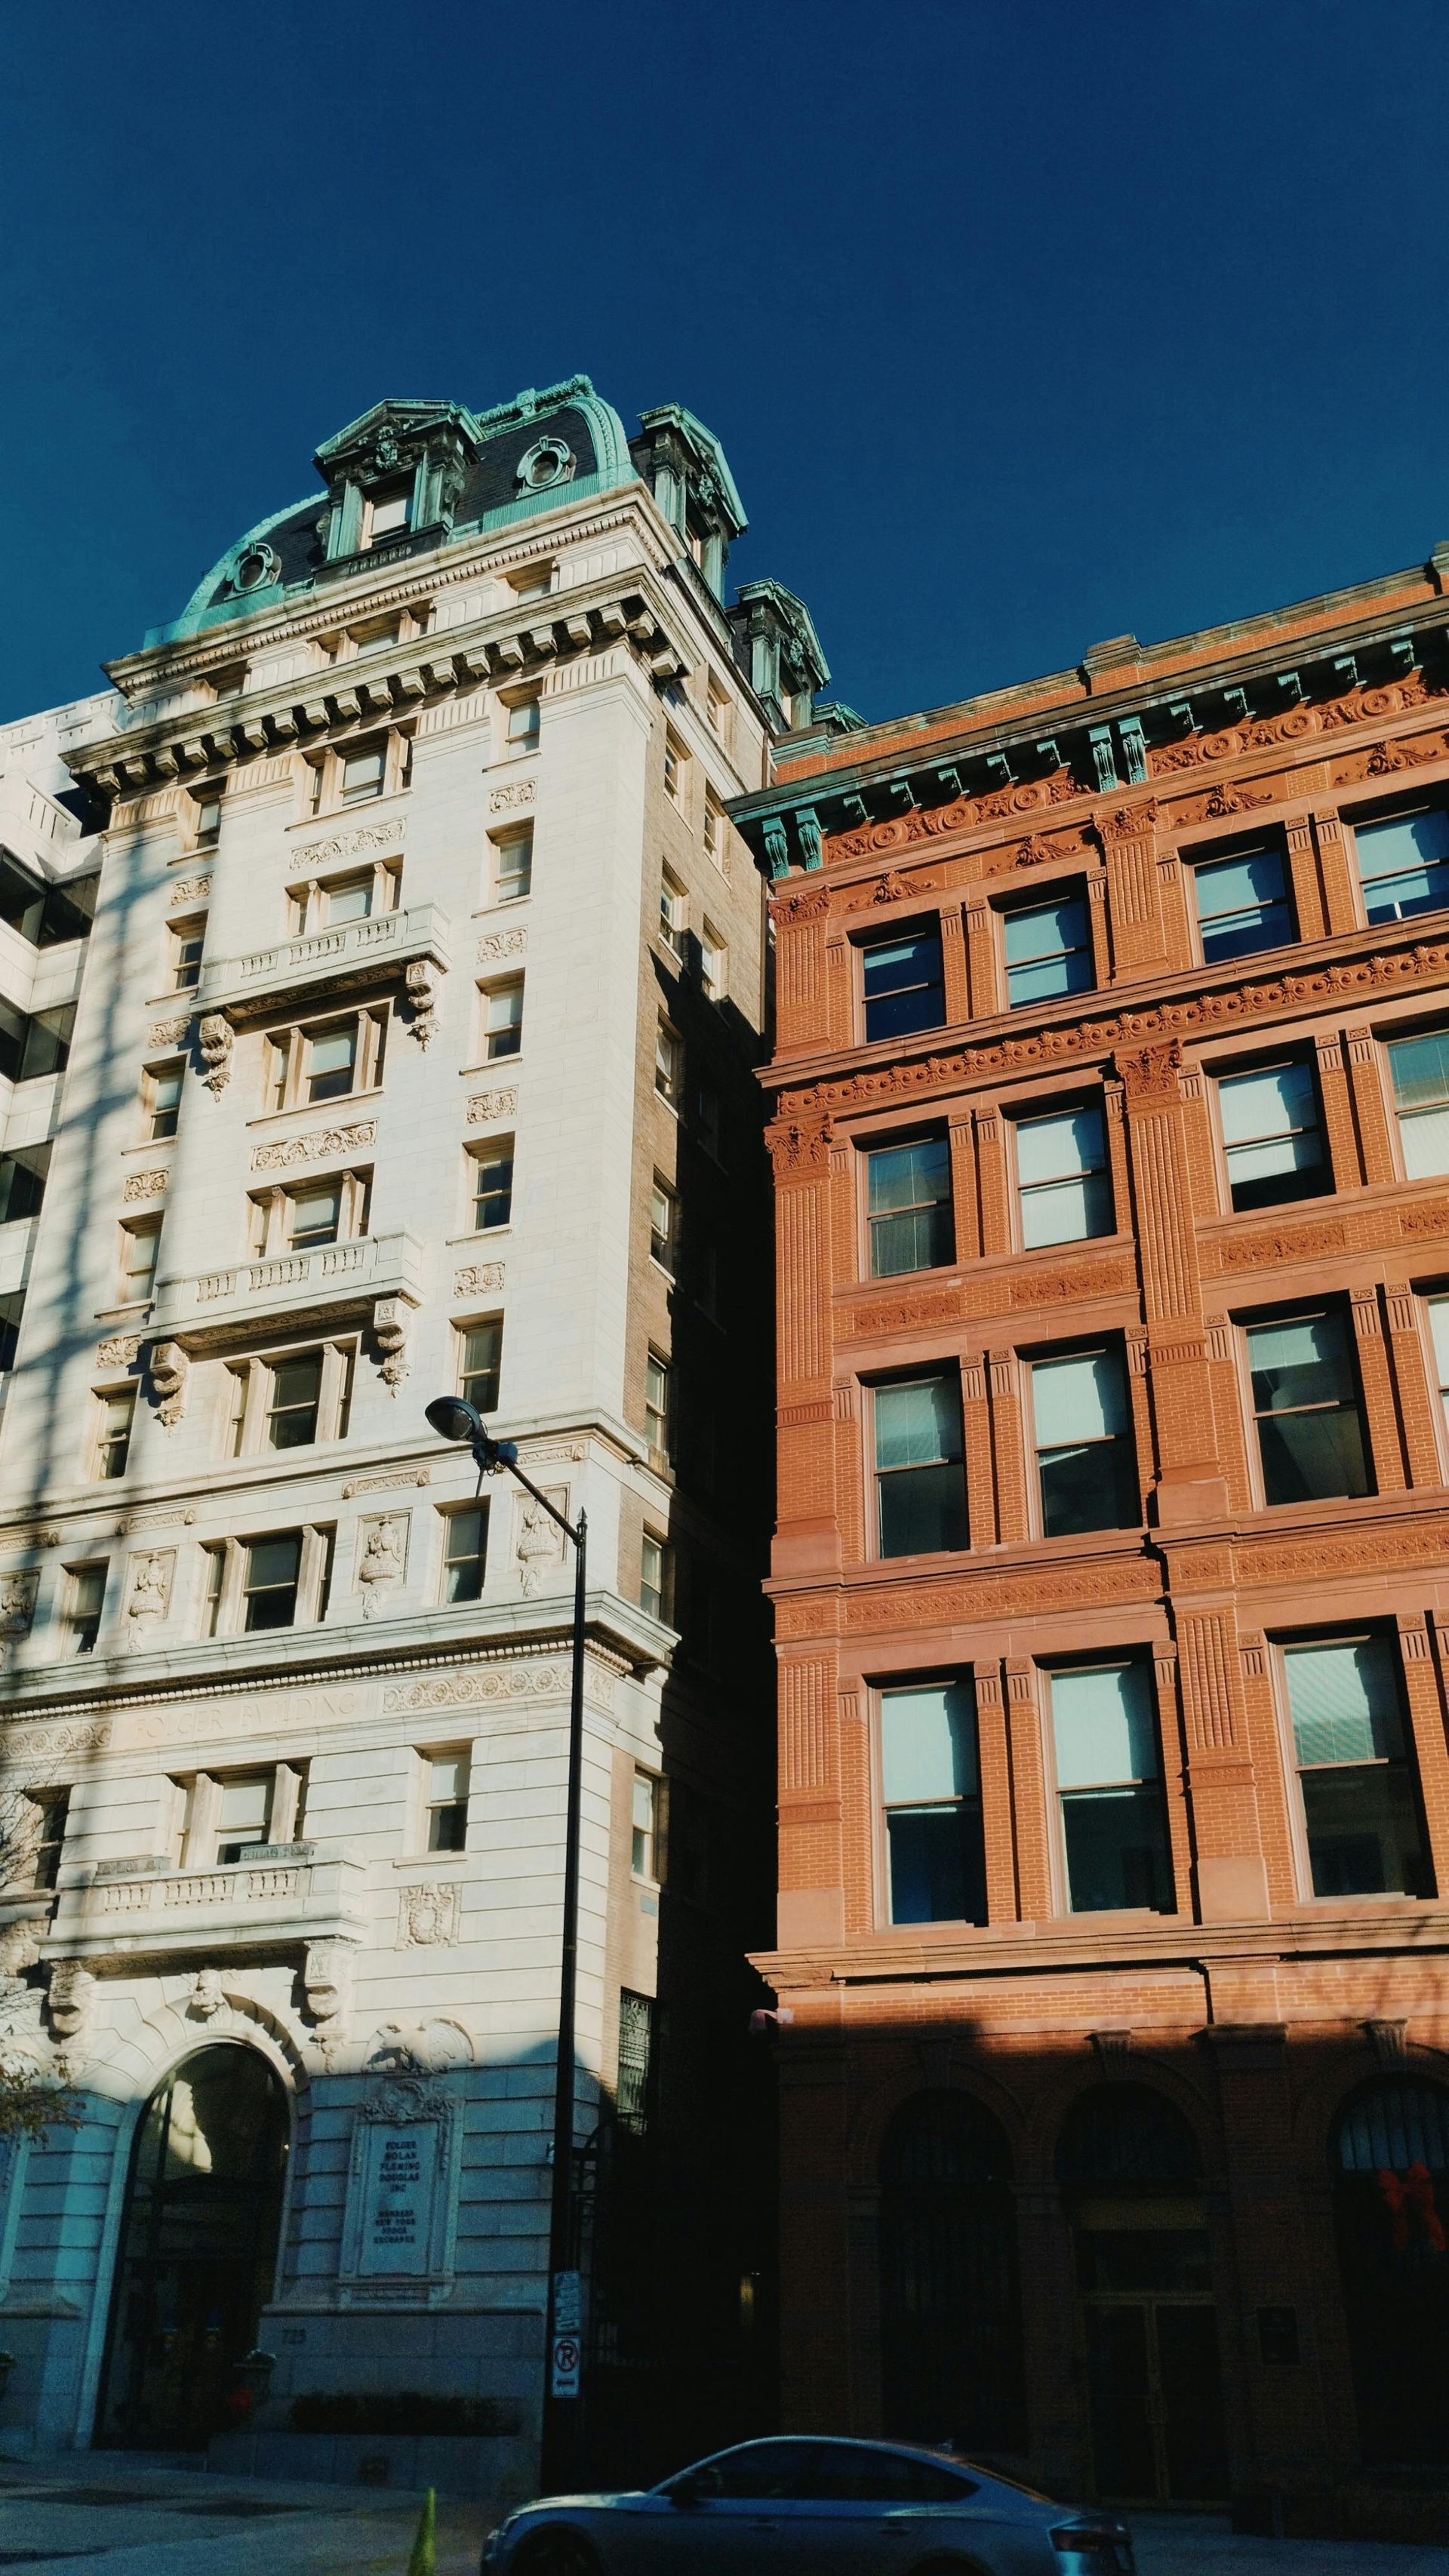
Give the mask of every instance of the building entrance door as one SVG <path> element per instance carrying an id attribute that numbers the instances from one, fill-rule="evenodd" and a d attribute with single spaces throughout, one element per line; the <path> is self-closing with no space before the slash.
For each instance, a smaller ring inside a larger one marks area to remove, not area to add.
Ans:
<path id="1" fill-rule="evenodd" d="M 1123 2501 L 1188 2503 L 1219 2500 L 1228 2489 L 1215 2313 L 1209 2300 L 1123 2295 L 1087 2297 L 1083 2306 L 1095 2483 L 1099 2496 Z"/>
<path id="2" fill-rule="evenodd" d="M 289 2129 L 284 2087 L 261 2054 L 240 2044 L 221 2043 L 201 2049 L 178 2065 L 151 2099 L 138 2129 L 111 2308 L 106 2361 L 94 2440 L 101 2447 L 200 2448 L 226 2423 L 238 2364 L 255 2342 L 260 2312 L 273 2287 Z"/>

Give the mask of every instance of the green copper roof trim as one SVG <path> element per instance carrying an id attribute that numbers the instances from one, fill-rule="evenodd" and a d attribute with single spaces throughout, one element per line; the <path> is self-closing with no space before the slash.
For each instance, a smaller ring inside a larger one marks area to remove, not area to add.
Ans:
<path id="1" fill-rule="evenodd" d="M 225 601 L 214 603 L 206 614 L 209 595 L 223 578 L 228 578 L 247 550 L 268 535 L 270 530 L 315 503 L 319 513 L 325 505 L 325 496 L 308 495 L 273 512 L 251 528 L 214 563 L 188 601 L 179 619 L 146 631 L 142 650 L 175 641 L 201 630 L 205 626 L 226 621 L 263 605 L 274 605 L 286 595 L 283 585 L 274 583 Z"/>
<path id="2" fill-rule="evenodd" d="M 719 440 L 686 407 L 671 402 L 640 412 L 641 431 L 646 434 L 661 425 L 674 425 L 714 471 L 727 506 L 735 520 L 734 535 L 743 534 L 748 524 L 743 504 Z"/>

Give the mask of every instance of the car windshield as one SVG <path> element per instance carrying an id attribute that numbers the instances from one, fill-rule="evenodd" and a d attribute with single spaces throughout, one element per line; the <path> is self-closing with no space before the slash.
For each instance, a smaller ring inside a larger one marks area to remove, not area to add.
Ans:
<path id="1" fill-rule="evenodd" d="M 654 2492 L 672 2496 L 684 2491 L 703 2498 L 850 2499 L 946 2504 L 962 2501 L 977 2491 L 978 2483 L 968 2463 L 903 2448 L 801 2436 L 755 2442 L 712 2456 L 663 2482 Z"/>

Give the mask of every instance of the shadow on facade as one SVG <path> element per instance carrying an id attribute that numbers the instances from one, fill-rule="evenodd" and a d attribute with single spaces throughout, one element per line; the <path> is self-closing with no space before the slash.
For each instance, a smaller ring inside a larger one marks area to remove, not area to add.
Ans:
<path id="1" fill-rule="evenodd" d="M 780 2031 L 782 2416 L 786 2428 L 942 2441 L 1054 2493 L 1143 2506 L 1233 2506 L 1246 2529 L 1441 2537 L 1449 2483 L 1449 2057 L 1403 2044 L 1403 2023 L 1387 2019 L 1318 2036 L 1274 2025 L 1063 2033 L 1050 2045 L 988 2024 L 903 2017 Z"/>

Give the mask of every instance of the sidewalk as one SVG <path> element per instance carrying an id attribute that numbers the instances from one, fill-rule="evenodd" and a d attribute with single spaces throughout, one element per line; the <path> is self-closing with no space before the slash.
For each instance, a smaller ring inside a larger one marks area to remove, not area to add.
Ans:
<path id="1" fill-rule="evenodd" d="M 1449 2576 L 1449 2546 L 1359 2541 L 1279 2540 L 1233 2535 L 1224 2516 L 1130 2514 L 1139 2576 Z"/>
<path id="2" fill-rule="evenodd" d="M 268 2576 L 404 2576 L 423 2498 L 385 2491 L 217 2478 L 202 2470 L 124 2453 L 93 2452 L 46 2456 L 32 2464 L 0 2460 L 0 2566 L 11 2576 L 254 2576 L 263 2568 Z M 481 2541 L 492 2517 L 483 2505 L 448 2501 L 437 2506 L 437 2576 L 476 2576 Z"/>

